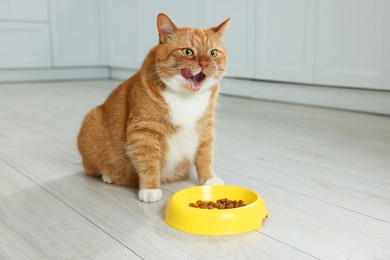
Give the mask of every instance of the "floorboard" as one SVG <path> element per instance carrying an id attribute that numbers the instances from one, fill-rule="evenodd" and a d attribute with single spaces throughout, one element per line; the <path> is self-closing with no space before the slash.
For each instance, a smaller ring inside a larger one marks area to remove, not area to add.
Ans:
<path id="1" fill-rule="evenodd" d="M 84 176 L 76 144 L 76 138 L 82 120 L 87 111 L 101 103 L 120 81 L 84 81 L 7 84 L 0 84 L 0 200 L 0 259 L 51 259 L 55 258 L 94 259 L 390 259 L 390 147 L 390 117 L 304 106 L 238 98 L 220 95 L 218 106 L 214 168 L 227 184 L 246 187 L 256 191 L 264 198 L 269 214 L 261 229 L 245 234 L 219 237 L 193 235 L 178 231 L 165 224 L 163 217 L 166 204 L 172 194 L 184 188 L 198 184 L 194 176 L 189 180 L 163 186 L 163 197 L 160 202 L 149 204 L 138 201 L 137 190 L 105 184 L 100 179 Z"/>
<path id="2" fill-rule="evenodd" d="M 103 231 L 90 221 L 43 188 L 35 183 L 2 160 L 0 160 L 0 178 L 7 181 L 0 183 L 1 194 L 0 201 L 0 228 L 1 232 L 0 245 L 0 259 L 141 259 L 138 255 L 120 243 L 111 236 Z"/>

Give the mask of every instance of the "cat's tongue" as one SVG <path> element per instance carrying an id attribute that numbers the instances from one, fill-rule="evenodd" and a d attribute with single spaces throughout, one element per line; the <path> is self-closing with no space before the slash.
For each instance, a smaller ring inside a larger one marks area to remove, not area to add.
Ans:
<path id="1" fill-rule="evenodd" d="M 199 91 L 201 87 L 203 81 L 206 77 L 206 75 L 202 72 L 197 73 L 199 74 L 193 75 L 188 69 L 184 68 L 185 69 L 181 69 L 181 74 L 183 77 L 183 78 L 187 80 L 191 89 L 194 91 Z"/>
<path id="2" fill-rule="evenodd" d="M 187 80 L 188 80 L 193 77 L 195 76 L 190 72 L 191 71 L 185 68 L 184 68 L 182 69 L 181 70 L 181 74 L 183 77 L 184 78 Z"/>

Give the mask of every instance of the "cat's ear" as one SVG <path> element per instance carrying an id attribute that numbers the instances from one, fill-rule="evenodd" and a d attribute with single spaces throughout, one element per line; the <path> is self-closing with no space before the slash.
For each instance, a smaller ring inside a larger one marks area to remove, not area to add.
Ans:
<path id="1" fill-rule="evenodd" d="M 159 41 L 160 43 L 164 43 L 174 34 L 177 29 L 177 28 L 173 22 L 172 22 L 168 16 L 162 13 L 159 13 L 157 17 L 157 25 L 159 36 Z"/>
<path id="2" fill-rule="evenodd" d="M 215 32 L 221 36 L 222 36 L 225 30 L 230 19 L 229 17 L 228 19 L 227 19 L 223 22 L 217 26 L 215 27 L 210 28 Z"/>

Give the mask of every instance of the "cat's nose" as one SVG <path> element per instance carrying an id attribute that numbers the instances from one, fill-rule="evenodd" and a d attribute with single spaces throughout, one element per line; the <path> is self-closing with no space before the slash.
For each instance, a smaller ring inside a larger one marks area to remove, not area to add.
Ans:
<path id="1" fill-rule="evenodd" d="M 203 70 L 208 66 L 208 62 L 204 60 L 199 60 L 199 65 L 201 68 L 201 70 Z"/>

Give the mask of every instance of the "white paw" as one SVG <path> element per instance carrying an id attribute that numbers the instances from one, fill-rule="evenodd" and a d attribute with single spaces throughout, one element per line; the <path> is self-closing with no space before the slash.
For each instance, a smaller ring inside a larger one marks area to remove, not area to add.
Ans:
<path id="1" fill-rule="evenodd" d="M 113 183 L 112 182 L 111 178 L 104 174 L 102 174 L 101 177 L 104 183 L 105 182 L 109 184 Z"/>
<path id="2" fill-rule="evenodd" d="M 155 202 L 160 200 L 162 196 L 162 193 L 160 189 L 141 189 L 139 192 L 139 199 L 144 202 Z"/>
<path id="3" fill-rule="evenodd" d="M 214 177 L 210 179 L 208 179 L 205 183 L 205 185 L 224 185 L 224 183 L 222 179 L 218 177 Z"/>

